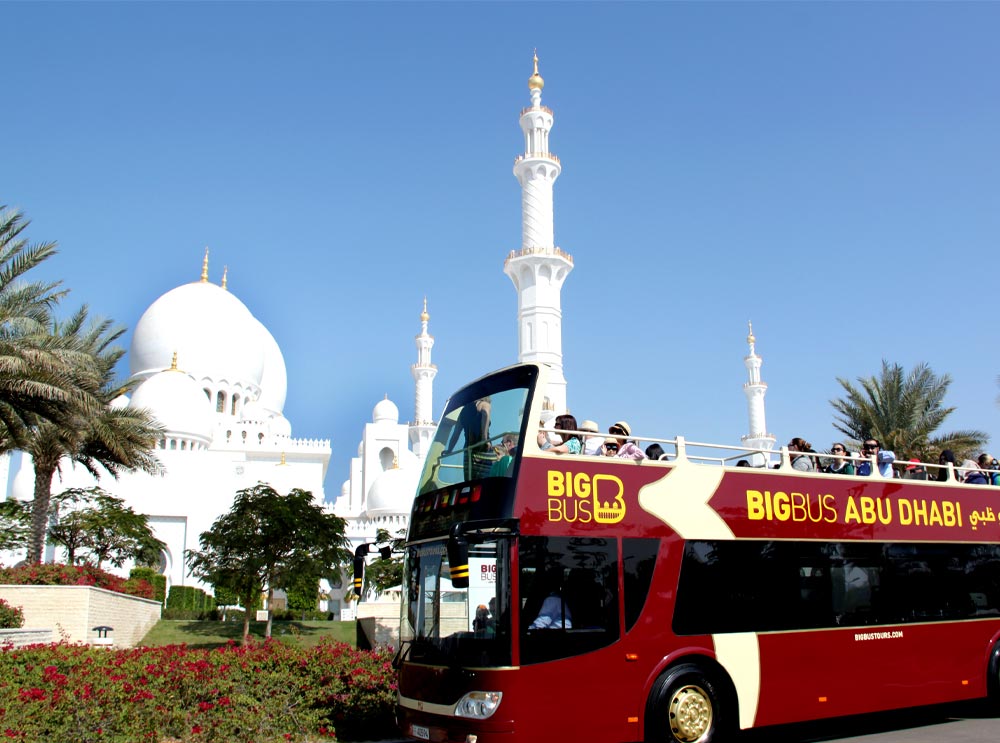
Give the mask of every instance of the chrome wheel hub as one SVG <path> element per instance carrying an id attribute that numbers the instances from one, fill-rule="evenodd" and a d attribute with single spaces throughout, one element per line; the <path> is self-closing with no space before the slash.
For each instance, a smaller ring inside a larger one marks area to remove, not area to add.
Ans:
<path id="1" fill-rule="evenodd" d="M 704 738 L 711 728 L 713 713 L 710 698 L 702 688 L 692 685 L 686 685 L 677 689 L 670 699 L 668 710 L 670 727 L 674 738 L 682 743 L 696 743 Z"/>

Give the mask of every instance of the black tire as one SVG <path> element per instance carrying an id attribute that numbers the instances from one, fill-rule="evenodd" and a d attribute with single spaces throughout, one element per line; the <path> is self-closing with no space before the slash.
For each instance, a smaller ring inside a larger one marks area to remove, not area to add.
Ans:
<path id="1" fill-rule="evenodd" d="M 654 684 L 647 704 L 645 723 L 645 743 L 725 743 L 731 739 L 730 711 L 719 683 L 697 665 L 683 664 L 667 670 Z"/>
<path id="2" fill-rule="evenodd" d="M 993 647 L 988 665 L 987 685 L 988 699 L 987 700 L 989 711 L 995 714 L 1000 714 L 1000 643 Z"/>

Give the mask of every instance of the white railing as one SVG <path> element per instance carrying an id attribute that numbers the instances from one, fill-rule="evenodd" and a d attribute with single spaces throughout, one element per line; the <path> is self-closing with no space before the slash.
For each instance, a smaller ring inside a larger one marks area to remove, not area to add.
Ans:
<path id="1" fill-rule="evenodd" d="M 794 452 L 795 456 L 807 456 L 812 459 L 814 470 L 798 470 L 793 467 L 793 458 L 786 446 L 773 450 L 688 441 L 681 436 L 671 439 L 630 435 L 626 437 L 605 433 L 540 427 L 540 433 L 577 434 L 584 442 L 589 438 L 629 440 L 637 443 L 645 450 L 650 444 L 657 443 L 666 451 L 659 460 L 670 464 L 691 463 L 702 465 L 774 470 L 798 475 L 831 477 L 852 476 L 821 472 L 821 468 L 835 461 L 842 461 L 857 468 L 863 462 L 869 463 L 874 477 L 882 477 L 875 456 L 866 457 L 856 453 L 843 455 L 819 452 Z M 917 482 L 946 482 L 952 484 L 965 484 L 964 477 L 971 471 L 981 472 L 990 483 L 994 474 L 1000 473 L 999 469 L 968 468 L 958 467 L 951 463 L 942 464 L 907 460 L 895 460 L 891 464 L 895 478 Z M 531 446 L 537 451 L 547 453 L 532 442 Z M 769 463 L 764 466 L 754 465 L 755 460 Z M 939 480 L 941 473 L 946 473 L 943 480 Z M 918 475 L 906 475 L 907 471 Z M 641 462 L 653 462 L 647 459 Z M 922 468 L 923 477 L 919 476 Z"/>

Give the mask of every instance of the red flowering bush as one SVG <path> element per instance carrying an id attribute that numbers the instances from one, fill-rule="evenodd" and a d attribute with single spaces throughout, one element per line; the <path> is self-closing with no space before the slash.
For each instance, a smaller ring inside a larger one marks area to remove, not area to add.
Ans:
<path id="1" fill-rule="evenodd" d="M 21 607 L 8 604 L 5 600 L 0 599 L 0 629 L 21 628 L 24 623 L 23 611 Z"/>
<path id="2" fill-rule="evenodd" d="M 234 644 L 214 650 L 192 650 L 183 645 L 117 650 L 58 644 L 0 651 L 0 735 L 16 741 L 74 741 L 78 743 L 254 743 L 317 742 L 336 739 L 335 729 L 342 724 L 353 730 L 382 731 L 391 723 L 396 688 L 387 653 L 358 651 L 341 643 L 322 644 L 313 648 L 298 648 L 276 642 L 241 647 Z"/>
<path id="3" fill-rule="evenodd" d="M 38 565 L 26 565 L 10 568 L 0 566 L 0 584 L 23 585 L 77 585 L 92 586 L 142 598 L 154 598 L 154 587 L 144 579 L 125 579 L 90 565 L 71 565 L 46 563 Z"/>

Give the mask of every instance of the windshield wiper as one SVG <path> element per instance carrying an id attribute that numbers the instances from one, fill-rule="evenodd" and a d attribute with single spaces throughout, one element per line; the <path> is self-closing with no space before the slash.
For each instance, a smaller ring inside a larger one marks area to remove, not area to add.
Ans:
<path id="1" fill-rule="evenodd" d="M 409 655 L 413 644 L 413 640 L 403 640 L 392 661 L 391 665 L 394 670 L 398 670 Z"/>

